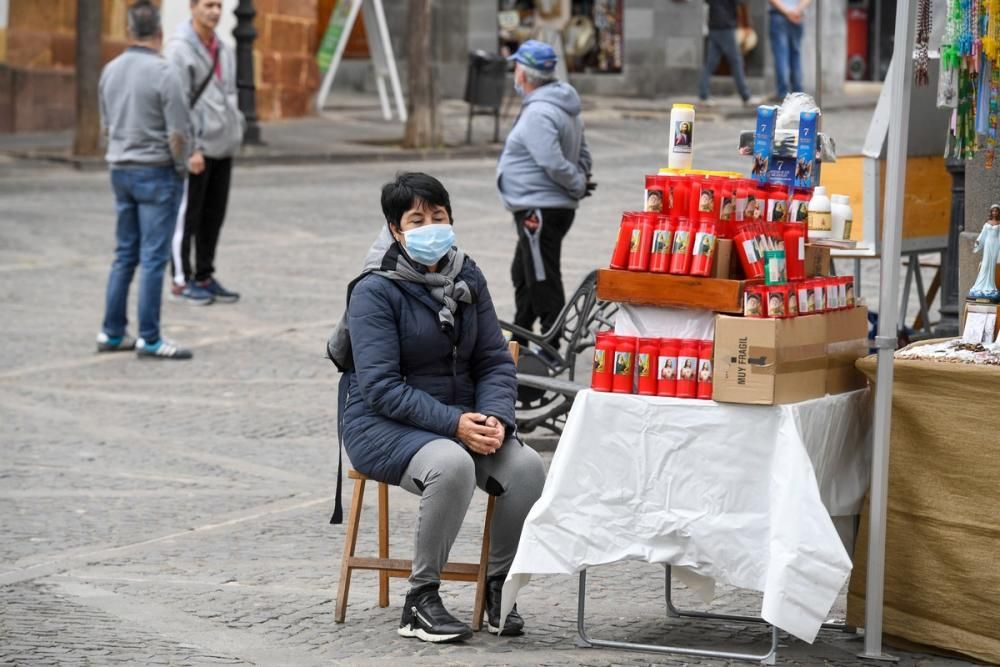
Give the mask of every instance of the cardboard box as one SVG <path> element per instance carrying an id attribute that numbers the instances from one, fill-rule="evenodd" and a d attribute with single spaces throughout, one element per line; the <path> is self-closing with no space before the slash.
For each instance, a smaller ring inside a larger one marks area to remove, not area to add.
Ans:
<path id="1" fill-rule="evenodd" d="M 821 246 L 807 243 L 805 246 L 805 271 L 808 278 L 829 276 L 831 272 L 831 248 L 827 246 Z"/>
<path id="2" fill-rule="evenodd" d="M 800 113 L 800 119 L 797 145 L 796 164 L 794 176 L 794 185 L 798 188 L 812 188 L 819 184 L 819 163 L 817 159 L 818 120 L 820 115 L 816 112 L 807 111 Z"/>
<path id="3" fill-rule="evenodd" d="M 733 241 L 729 239 L 718 239 L 715 254 L 712 277 L 719 279 L 728 279 L 735 275 L 733 264 L 733 260 L 736 259 L 734 251 Z"/>
<path id="4" fill-rule="evenodd" d="M 985 304 L 966 302 L 963 310 L 961 326 L 962 335 L 965 342 L 978 342 L 991 343 L 998 340 L 998 333 L 1000 333 L 1000 305 L 990 304 Z M 973 315 L 975 329 L 971 330 L 966 326 L 970 315 Z M 977 322 L 975 316 L 981 316 L 981 320 Z"/>
<path id="5" fill-rule="evenodd" d="M 864 307 L 845 311 L 783 319 L 762 319 L 717 315 L 716 320 L 714 363 L 715 372 L 713 399 L 722 402 L 765 405 L 794 403 L 821 397 L 828 393 L 841 393 L 866 386 L 864 376 L 854 368 L 855 359 L 867 355 L 867 311 Z"/>

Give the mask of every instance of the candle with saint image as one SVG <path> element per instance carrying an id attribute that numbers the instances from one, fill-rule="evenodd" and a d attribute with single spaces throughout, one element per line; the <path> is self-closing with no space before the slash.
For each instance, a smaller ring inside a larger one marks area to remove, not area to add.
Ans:
<path id="1" fill-rule="evenodd" d="M 697 394 L 697 367 L 700 341 L 692 339 L 682 339 L 678 353 L 677 384 L 677 398 L 695 398 Z"/>
<path id="2" fill-rule="evenodd" d="M 678 355 L 681 341 L 677 339 L 661 339 L 658 357 L 657 373 L 658 380 L 657 391 L 658 396 L 676 396 L 677 390 L 677 369 Z"/>

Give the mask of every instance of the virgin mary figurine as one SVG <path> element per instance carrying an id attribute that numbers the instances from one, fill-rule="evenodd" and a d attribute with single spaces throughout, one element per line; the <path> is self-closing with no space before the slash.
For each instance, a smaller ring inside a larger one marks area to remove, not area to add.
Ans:
<path id="1" fill-rule="evenodd" d="M 993 303 L 1000 303 L 1000 292 L 997 288 L 995 275 L 997 265 L 1000 261 L 1000 204 L 993 204 L 990 209 L 990 215 L 974 245 L 973 252 L 977 253 L 981 251 L 983 255 L 976 280 L 968 295 L 970 300 L 977 301 L 987 301 Z"/>

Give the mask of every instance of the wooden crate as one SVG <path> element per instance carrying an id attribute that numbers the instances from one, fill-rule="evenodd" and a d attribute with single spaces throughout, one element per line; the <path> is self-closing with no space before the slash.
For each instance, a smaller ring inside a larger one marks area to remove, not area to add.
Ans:
<path id="1" fill-rule="evenodd" d="M 651 306 L 694 308 L 719 312 L 741 314 L 743 309 L 743 294 L 747 281 L 722 279 L 609 269 L 600 269 L 597 278 L 597 295 L 602 300 Z"/>

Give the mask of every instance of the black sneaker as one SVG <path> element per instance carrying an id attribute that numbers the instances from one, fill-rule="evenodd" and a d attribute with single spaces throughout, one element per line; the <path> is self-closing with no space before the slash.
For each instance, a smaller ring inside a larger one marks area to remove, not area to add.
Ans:
<path id="1" fill-rule="evenodd" d="M 222 303 L 233 303 L 239 300 L 240 296 L 239 293 L 224 288 L 215 278 L 211 278 L 206 281 L 199 282 L 198 286 L 207 291 L 213 296 L 215 301 Z"/>
<path id="2" fill-rule="evenodd" d="M 162 359 L 185 360 L 193 358 L 193 354 L 190 350 L 180 347 L 161 338 L 155 344 L 148 344 L 144 339 L 138 338 L 135 348 L 137 356 L 141 359 Z"/>
<path id="3" fill-rule="evenodd" d="M 505 636 L 517 636 L 523 634 L 524 620 L 518 613 L 516 603 L 507 616 L 502 632 L 500 628 L 501 594 L 506 574 L 487 578 L 486 604 L 487 618 L 487 628 L 490 633 Z"/>
<path id="4" fill-rule="evenodd" d="M 444 607 L 439 594 L 439 584 L 434 583 L 423 585 L 409 591 L 405 600 L 401 622 L 397 632 L 402 637 L 415 637 L 427 642 L 438 643 L 447 643 L 461 641 L 471 638 L 473 633 L 470 627 L 454 618 Z"/>

